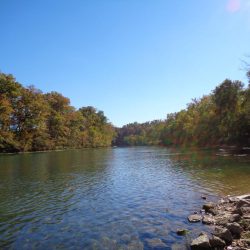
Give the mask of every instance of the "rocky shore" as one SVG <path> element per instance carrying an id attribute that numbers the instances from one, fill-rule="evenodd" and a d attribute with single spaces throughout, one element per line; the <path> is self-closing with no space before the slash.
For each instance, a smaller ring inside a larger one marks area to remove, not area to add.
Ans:
<path id="1" fill-rule="evenodd" d="M 250 250 L 250 194 L 247 195 L 237 196 L 232 197 L 229 196 L 222 199 L 216 203 L 210 202 L 206 202 L 203 206 L 199 213 L 196 213 L 188 217 L 189 222 L 193 223 L 201 221 L 205 224 L 211 227 L 211 234 L 201 232 L 199 236 L 191 241 L 191 250 L 214 249 L 218 250 L 222 249 L 233 250 Z M 206 196 L 201 198 L 206 199 Z"/>

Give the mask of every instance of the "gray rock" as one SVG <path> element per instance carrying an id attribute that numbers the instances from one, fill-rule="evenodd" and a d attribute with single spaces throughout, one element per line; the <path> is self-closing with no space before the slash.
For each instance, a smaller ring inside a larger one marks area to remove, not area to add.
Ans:
<path id="1" fill-rule="evenodd" d="M 240 208 L 244 206 L 247 207 L 249 207 L 250 205 L 250 201 L 242 199 L 238 201 L 236 207 L 236 208 Z"/>
<path id="2" fill-rule="evenodd" d="M 219 227 L 215 227 L 215 229 L 213 235 L 214 235 L 220 238 L 226 242 L 226 244 L 230 244 L 231 243 L 233 238 L 232 239 L 232 235 L 230 231 L 226 228 Z"/>
<path id="3" fill-rule="evenodd" d="M 250 246 L 250 239 L 241 239 L 241 241 L 244 245 L 249 246 Z"/>
<path id="4" fill-rule="evenodd" d="M 240 200 L 238 199 L 240 198 L 234 197 L 229 197 L 228 199 L 230 203 L 235 203 Z"/>
<path id="5" fill-rule="evenodd" d="M 250 220 L 250 214 L 245 214 L 241 217 L 246 220 Z"/>
<path id="6" fill-rule="evenodd" d="M 215 215 L 214 216 L 219 214 L 218 210 L 214 208 L 210 208 L 212 209 L 208 209 L 207 212 L 208 213 L 213 214 L 211 215 Z"/>
<path id="7" fill-rule="evenodd" d="M 244 230 L 248 231 L 249 230 L 250 232 L 250 220 L 242 219 L 243 220 L 239 221 L 239 225 L 240 224 L 243 229 L 244 227 Z"/>
<path id="8" fill-rule="evenodd" d="M 214 224 L 215 220 L 214 220 L 213 216 L 209 215 L 204 215 L 203 220 L 202 218 L 202 223 L 205 224 L 209 225 Z"/>
<path id="9" fill-rule="evenodd" d="M 243 231 L 243 229 L 238 223 L 234 222 L 235 223 L 229 223 L 227 224 L 227 228 L 231 233 L 234 237 L 235 236 L 239 237 L 240 235 Z"/>
<path id="10" fill-rule="evenodd" d="M 152 239 L 146 239 L 146 241 L 149 247 L 155 249 L 155 248 L 160 249 L 164 249 L 168 246 L 160 239 L 158 238 L 154 238 Z"/>
<path id="11" fill-rule="evenodd" d="M 229 219 L 230 224 L 231 223 L 240 221 L 241 217 L 239 214 L 232 214 Z"/>
<path id="12" fill-rule="evenodd" d="M 203 206 L 203 210 L 204 208 L 206 212 L 210 209 L 216 208 L 214 207 L 216 206 L 215 203 L 211 202 L 207 202 L 209 203 L 205 203 Z"/>
<path id="13" fill-rule="evenodd" d="M 191 243 L 191 249 L 194 250 L 210 249 L 211 246 L 210 245 L 208 236 L 205 234 L 203 234 L 198 237 L 199 238 L 194 239 Z"/>
<path id="14" fill-rule="evenodd" d="M 244 214 L 250 214 L 250 207 L 244 207 L 244 206 L 240 208 L 241 213 Z"/>
<path id="15" fill-rule="evenodd" d="M 236 196 L 236 198 L 241 199 L 250 200 L 250 194 L 244 194 L 246 195 Z"/>
<path id="16" fill-rule="evenodd" d="M 210 238 L 209 240 L 211 247 L 224 248 L 226 245 L 225 241 L 219 238 L 220 237 L 212 236 L 211 240 Z"/>
<path id="17" fill-rule="evenodd" d="M 219 214 L 219 215 L 214 217 L 215 221 L 216 224 L 222 226 L 226 226 L 227 223 L 229 223 L 231 216 L 231 214 Z"/>
<path id="18" fill-rule="evenodd" d="M 202 220 L 202 216 L 197 214 L 192 215 L 188 216 L 188 221 L 194 223 L 194 222 L 198 222 Z"/>

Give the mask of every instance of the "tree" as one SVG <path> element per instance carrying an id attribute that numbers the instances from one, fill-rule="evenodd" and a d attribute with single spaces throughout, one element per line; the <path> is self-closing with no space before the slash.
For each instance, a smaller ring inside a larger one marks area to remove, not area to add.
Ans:
<path id="1" fill-rule="evenodd" d="M 219 125 L 219 129 L 222 140 L 222 141 L 226 142 L 230 142 L 233 138 L 233 131 L 238 118 L 237 116 L 239 112 L 239 108 L 240 94 L 241 93 L 243 88 L 243 84 L 239 81 L 232 81 L 227 79 L 217 87 L 215 89 L 213 93 L 214 95 L 214 100 L 216 107 L 216 113 L 220 121 Z"/>

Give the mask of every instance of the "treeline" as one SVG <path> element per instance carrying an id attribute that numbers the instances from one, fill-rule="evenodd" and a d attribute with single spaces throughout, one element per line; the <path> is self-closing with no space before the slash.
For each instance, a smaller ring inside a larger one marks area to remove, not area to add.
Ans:
<path id="1" fill-rule="evenodd" d="M 116 142 L 119 145 L 176 145 L 199 146 L 233 145 L 250 145 L 250 84 L 245 89 L 242 82 L 238 81 L 232 81 L 227 79 L 215 88 L 210 95 L 206 95 L 199 99 L 195 99 L 187 105 L 187 108 L 178 112 L 167 115 L 167 120 L 151 122 L 141 124 L 135 123 L 124 126 L 117 131 L 118 136 Z M 250 70 L 247 75 L 250 82 Z"/>
<path id="2" fill-rule="evenodd" d="M 110 146 L 115 135 L 115 130 L 111 123 L 109 123 L 103 112 L 97 110 L 93 107 L 83 107 L 77 110 L 70 104 L 70 100 L 59 93 L 53 92 L 44 94 L 39 90 L 32 86 L 26 88 L 16 81 L 12 75 L 0 73 L 0 152 L 8 152 L 31 151 L 48 150 L 68 148 L 97 147 Z"/>
<path id="3" fill-rule="evenodd" d="M 153 145 L 157 145 L 161 144 L 161 134 L 164 128 L 165 124 L 163 121 L 159 120 L 155 120 L 155 121 L 143 123 L 136 123 L 138 122 L 128 124 L 122 127 L 117 129 L 117 136 L 115 139 L 115 145 L 120 146 L 134 146 Z"/>
<path id="4" fill-rule="evenodd" d="M 102 111 L 98 111 L 93 107 L 83 107 L 77 110 L 70 104 L 70 100 L 57 92 L 44 93 L 32 86 L 26 88 L 16 81 L 12 75 L 0 73 L 0 152 L 9 152 L 32 151 L 49 150 L 69 148 L 102 147 L 113 145 L 121 146 L 156 145 L 214 146 L 223 144 L 230 145 L 250 145 L 250 84 L 246 88 L 241 81 L 232 81 L 227 79 L 215 88 L 212 93 L 191 101 L 184 110 L 167 115 L 167 119 L 143 123 L 132 123 L 119 128 L 114 128 Z M 247 74 L 250 83 L 250 69 Z"/>

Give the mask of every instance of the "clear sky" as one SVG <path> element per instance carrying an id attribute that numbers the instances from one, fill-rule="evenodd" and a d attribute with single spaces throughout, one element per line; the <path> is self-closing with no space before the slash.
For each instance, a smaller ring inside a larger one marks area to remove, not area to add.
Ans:
<path id="1" fill-rule="evenodd" d="M 57 91 L 71 99 L 71 104 L 77 108 L 90 105 L 102 110 L 112 123 L 117 126 L 136 121 L 141 122 L 157 119 L 164 119 L 167 113 L 179 111 L 184 108 L 192 99 L 209 93 L 226 78 L 241 80 L 246 83 L 245 73 L 241 60 L 245 60 L 245 55 L 250 53 L 250 0 L 70 0 L 0 0 L 0 71 L 13 74 L 17 80 L 26 86 L 33 84 L 44 92 Z"/>

